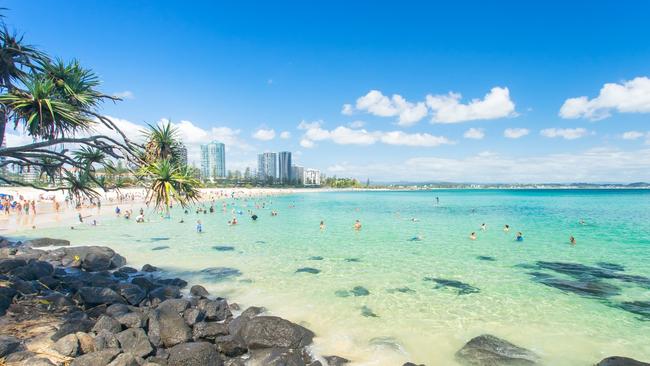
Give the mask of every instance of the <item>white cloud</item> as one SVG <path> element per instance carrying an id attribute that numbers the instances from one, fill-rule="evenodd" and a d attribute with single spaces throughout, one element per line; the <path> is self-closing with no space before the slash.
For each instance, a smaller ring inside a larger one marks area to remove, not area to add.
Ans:
<path id="1" fill-rule="evenodd" d="M 361 128 L 365 126 L 365 122 L 360 120 L 356 120 L 348 124 L 350 128 Z"/>
<path id="2" fill-rule="evenodd" d="M 344 104 L 342 108 L 341 113 L 344 115 L 351 115 L 354 113 L 353 106 L 350 104 Z"/>
<path id="3" fill-rule="evenodd" d="M 133 92 L 128 90 L 126 90 L 124 91 L 112 93 L 114 94 L 111 96 L 125 100 L 130 100 L 135 99 L 135 96 Z"/>
<path id="4" fill-rule="evenodd" d="M 282 131 L 280 134 L 280 138 L 283 139 L 289 139 L 291 137 L 291 133 L 288 131 Z"/>
<path id="5" fill-rule="evenodd" d="M 647 134 L 642 132 L 636 131 L 627 131 L 622 134 L 622 138 L 626 140 L 635 140 L 640 138 L 646 135 Z"/>
<path id="6" fill-rule="evenodd" d="M 474 99 L 466 104 L 459 103 L 462 97 L 461 94 L 451 92 L 446 95 L 427 95 L 426 100 L 427 106 L 432 109 L 433 115 L 432 123 L 456 123 L 474 120 L 485 120 L 516 116 L 515 105 L 510 97 L 508 88 L 494 87 L 485 95 L 483 99 Z"/>
<path id="7" fill-rule="evenodd" d="M 313 148 L 315 145 L 313 141 L 306 139 L 301 139 L 300 144 L 301 147 L 308 148 Z"/>
<path id="8" fill-rule="evenodd" d="M 432 147 L 444 144 L 453 144 L 454 142 L 449 140 L 445 137 L 431 135 L 427 133 L 420 133 L 408 134 L 402 131 L 370 131 L 363 129 L 354 129 L 344 126 L 339 126 L 332 130 L 326 130 L 321 127 L 321 122 L 314 122 L 310 123 L 303 121 L 298 127 L 305 131 L 300 144 L 304 147 L 309 148 L 313 147 L 315 141 L 330 141 L 336 144 L 345 145 L 371 145 L 380 142 L 385 144 L 394 145 L 420 147 Z"/>
<path id="9" fill-rule="evenodd" d="M 275 131 L 272 129 L 258 129 L 257 131 L 253 133 L 252 137 L 258 140 L 263 141 L 267 141 L 271 140 L 275 138 Z"/>
<path id="10" fill-rule="evenodd" d="M 479 140 L 484 138 L 485 134 L 483 129 L 471 128 L 470 127 L 463 135 L 464 138 L 471 139 L 475 139 Z"/>
<path id="11" fill-rule="evenodd" d="M 564 129 L 554 128 L 549 128 L 547 129 L 540 130 L 540 134 L 545 137 L 554 138 L 560 137 L 568 140 L 572 140 L 580 138 L 585 136 L 590 133 L 584 128 L 568 128 Z"/>
<path id="12" fill-rule="evenodd" d="M 360 111 L 364 111 L 371 114 L 382 117 L 398 117 L 398 125 L 403 126 L 409 126 L 418 122 L 428 114 L 427 108 L 424 102 L 411 103 L 400 95 L 395 94 L 390 98 L 384 95 L 378 90 L 371 90 L 365 95 L 357 99 L 356 104 L 356 109 Z M 348 104 L 343 106 L 343 111 L 346 111 L 346 106 L 349 106 L 348 111 L 351 112 L 351 105 Z"/>
<path id="13" fill-rule="evenodd" d="M 593 120 L 600 120 L 611 116 L 612 111 L 616 111 L 620 113 L 650 113 L 650 79 L 647 77 L 637 77 L 631 80 L 618 83 L 607 83 L 603 85 L 597 97 L 590 99 L 586 96 L 583 96 L 567 99 L 562 106 L 559 112 L 560 117 L 568 119 L 583 118 Z"/>
<path id="14" fill-rule="evenodd" d="M 529 129 L 523 128 L 508 128 L 504 130 L 504 137 L 512 139 L 517 139 L 527 135 L 530 133 Z"/>
<path id="15" fill-rule="evenodd" d="M 404 161 L 388 162 L 384 161 L 373 164 L 358 164 L 340 163 L 327 169 L 341 175 L 356 177 L 369 177 L 373 180 L 388 181 L 434 181 L 503 183 L 516 182 L 526 183 L 541 182 L 623 182 L 650 181 L 650 149 L 632 151 L 598 148 L 575 154 L 563 153 L 529 157 L 513 156 L 504 156 L 493 153 L 483 153 L 462 158 L 426 157 L 416 157 Z"/>

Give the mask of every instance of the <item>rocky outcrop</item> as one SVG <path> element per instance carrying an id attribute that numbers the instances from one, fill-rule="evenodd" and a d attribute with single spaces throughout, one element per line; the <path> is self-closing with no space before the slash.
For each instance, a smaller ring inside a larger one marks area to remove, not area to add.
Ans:
<path id="1" fill-rule="evenodd" d="M 633 359 L 625 357 L 613 356 L 612 357 L 608 357 L 600 361 L 596 366 L 650 366 L 650 363 L 643 362 Z"/>

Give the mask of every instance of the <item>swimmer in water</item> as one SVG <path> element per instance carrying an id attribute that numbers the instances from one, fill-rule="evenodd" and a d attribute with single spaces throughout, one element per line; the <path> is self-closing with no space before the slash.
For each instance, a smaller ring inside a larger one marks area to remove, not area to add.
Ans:
<path id="1" fill-rule="evenodd" d="M 585 223 L 584 219 L 580 219 L 579 224 L 582 225 L 586 225 L 586 221 Z"/>
<path id="2" fill-rule="evenodd" d="M 201 220 L 197 220 L 197 222 L 196 229 L 197 233 L 202 233 L 202 225 Z"/>
<path id="3" fill-rule="evenodd" d="M 411 221 L 413 222 L 417 222 L 420 221 L 416 218 L 412 218 Z"/>
<path id="4" fill-rule="evenodd" d="M 254 213 L 251 217 L 252 220 L 255 221 L 257 220 L 258 216 L 255 214 Z"/>
<path id="5" fill-rule="evenodd" d="M 476 240 L 477 238 L 476 233 L 474 232 L 472 232 L 469 237 L 472 240 Z"/>
<path id="6" fill-rule="evenodd" d="M 487 229 L 487 227 L 485 223 L 484 222 L 481 226 L 481 230 L 484 231 L 488 230 Z"/>
<path id="7" fill-rule="evenodd" d="M 571 235 L 569 240 L 570 242 L 570 244 L 575 245 L 577 244 L 575 243 L 577 243 L 575 238 L 573 238 L 575 237 Z"/>
<path id="8" fill-rule="evenodd" d="M 503 231 L 505 232 L 509 232 L 510 228 L 508 224 L 507 223 L 504 227 Z"/>
<path id="9" fill-rule="evenodd" d="M 320 223 L 320 230 L 324 230 L 325 228 L 325 224 L 323 220 L 321 220 Z"/>
<path id="10" fill-rule="evenodd" d="M 520 241 L 519 242 L 523 241 L 523 234 L 520 232 L 519 231 L 516 235 L 516 241 Z"/>
<path id="11" fill-rule="evenodd" d="M 184 223 L 184 219 L 182 219 L 178 222 L 180 223 Z"/>
<path id="12" fill-rule="evenodd" d="M 358 231 L 361 230 L 362 224 L 361 226 L 360 220 L 356 220 L 354 225 L 354 229 Z"/>
<path id="13" fill-rule="evenodd" d="M 236 225 L 237 223 L 237 218 L 235 217 L 233 217 L 232 221 L 232 225 Z"/>

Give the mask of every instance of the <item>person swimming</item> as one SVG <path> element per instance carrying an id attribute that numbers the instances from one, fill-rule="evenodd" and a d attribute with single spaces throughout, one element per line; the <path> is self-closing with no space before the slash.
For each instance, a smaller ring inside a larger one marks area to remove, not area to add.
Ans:
<path id="1" fill-rule="evenodd" d="M 586 223 L 584 219 L 580 219 L 579 224 L 582 225 L 586 225 Z"/>
<path id="2" fill-rule="evenodd" d="M 237 223 L 237 218 L 235 217 L 234 216 L 231 222 L 232 225 L 236 225 Z"/>
<path id="3" fill-rule="evenodd" d="M 503 229 L 504 232 L 509 232 L 510 228 L 508 224 L 506 224 Z"/>
<path id="4" fill-rule="evenodd" d="M 488 230 L 487 229 L 487 226 L 484 222 L 481 226 L 481 230 L 484 231 Z"/>
<path id="5" fill-rule="evenodd" d="M 324 230 L 325 228 L 325 224 L 323 220 L 321 220 L 320 223 L 320 230 Z"/>
<path id="6" fill-rule="evenodd" d="M 354 227 L 354 229 L 358 231 L 361 230 L 362 226 L 360 222 L 361 221 L 357 219 L 355 222 Z"/>
<path id="7" fill-rule="evenodd" d="M 196 229 L 197 233 L 202 233 L 202 225 L 201 220 L 197 220 Z"/>
<path id="8" fill-rule="evenodd" d="M 574 236 L 571 235 L 569 239 L 570 243 L 570 244 L 575 245 L 577 244 L 576 239 L 575 240 Z"/>
<path id="9" fill-rule="evenodd" d="M 180 218 L 182 219 L 178 222 L 180 223 L 184 223 L 184 219 Z"/>
<path id="10" fill-rule="evenodd" d="M 421 235 L 417 235 L 415 236 L 414 236 L 407 241 L 410 241 L 412 242 L 417 241 L 422 241 L 422 237 Z"/>
<path id="11" fill-rule="evenodd" d="M 523 234 L 520 232 L 519 231 L 516 235 L 516 241 L 519 241 L 520 242 L 524 240 L 523 238 Z"/>
<path id="12" fill-rule="evenodd" d="M 252 214 L 251 219 L 254 221 L 256 221 L 258 217 L 256 214 Z"/>
<path id="13" fill-rule="evenodd" d="M 472 232 L 469 237 L 472 240 L 476 240 L 477 238 L 476 233 L 474 232 Z"/>

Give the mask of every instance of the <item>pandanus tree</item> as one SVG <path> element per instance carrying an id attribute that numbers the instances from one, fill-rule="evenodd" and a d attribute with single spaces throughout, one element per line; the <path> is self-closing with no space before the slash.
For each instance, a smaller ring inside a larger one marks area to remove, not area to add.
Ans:
<path id="1" fill-rule="evenodd" d="M 4 141 L 8 127 L 20 131 L 31 138 L 31 142 L 23 145 L 0 148 L 0 182 L 15 185 L 28 186 L 48 191 L 66 190 L 74 197 L 98 195 L 97 187 L 106 190 L 119 187 L 124 182 L 112 182 L 97 173 L 115 171 L 115 163 L 125 166 L 139 177 L 157 206 L 168 205 L 174 200 L 184 205 L 197 199 L 199 182 L 188 178 L 187 171 L 173 162 L 178 160 L 178 143 L 172 125 L 149 126 L 145 145 L 130 139 L 128 135 L 119 129 L 112 120 L 99 112 L 100 107 L 105 101 L 116 102 L 120 99 L 98 91 L 99 79 L 93 71 L 84 67 L 77 61 L 54 60 L 39 50 L 24 43 L 22 37 L 9 31 L 5 25 L 0 23 L 0 142 Z M 46 188 L 14 178 L 4 173 L 9 166 L 33 169 L 48 177 L 50 184 Z"/>

